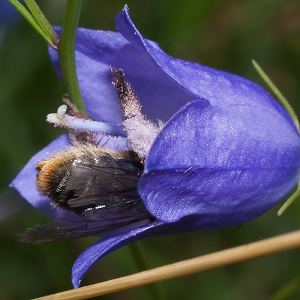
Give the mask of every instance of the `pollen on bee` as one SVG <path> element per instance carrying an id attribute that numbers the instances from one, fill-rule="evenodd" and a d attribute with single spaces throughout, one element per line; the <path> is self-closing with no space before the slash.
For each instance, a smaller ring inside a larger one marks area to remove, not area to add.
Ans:
<path id="1" fill-rule="evenodd" d="M 162 128 L 163 126 L 162 122 L 156 124 L 149 120 L 142 112 L 142 108 L 138 97 L 135 93 L 130 83 L 125 80 L 125 74 L 122 69 L 118 69 L 111 67 L 110 69 L 112 74 L 113 84 L 115 88 L 120 101 L 121 106 L 123 114 L 123 125 L 125 130 L 132 149 L 143 161 L 147 155 L 154 140 Z"/>
<path id="2" fill-rule="evenodd" d="M 73 155 L 72 151 L 68 151 L 64 152 L 60 152 L 56 154 L 48 159 L 44 161 L 39 162 L 36 168 L 38 172 L 36 178 L 37 185 L 41 193 L 46 196 L 51 196 L 55 188 L 54 186 L 57 181 L 57 175 L 61 169 L 69 165 L 73 158 L 74 153 Z"/>

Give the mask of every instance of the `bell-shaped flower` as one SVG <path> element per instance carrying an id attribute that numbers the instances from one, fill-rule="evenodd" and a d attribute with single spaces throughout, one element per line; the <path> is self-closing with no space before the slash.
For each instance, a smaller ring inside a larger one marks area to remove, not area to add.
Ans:
<path id="1" fill-rule="evenodd" d="M 262 214 L 290 192 L 299 181 L 300 161 L 300 141 L 298 132 L 289 115 L 263 88 L 244 78 L 208 67 L 174 58 L 165 53 L 157 44 L 144 38 L 131 21 L 127 6 L 116 17 L 116 32 L 81 29 L 77 31 L 76 56 L 77 71 L 81 91 L 88 114 L 92 120 L 108 126 L 107 132 L 119 136 L 109 146 L 113 148 L 126 138 L 126 131 L 122 131 L 122 115 L 118 98 L 111 79 L 110 66 L 122 69 L 139 98 L 144 115 L 153 122 L 159 120 L 165 124 L 155 138 L 146 156 L 143 173 L 140 177 L 137 188 L 139 196 L 148 215 L 146 222 L 138 222 L 106 232 L 102 235 L 100 240 L 83 252 L 74 264 L 72 278 L 74 286 L 78 287 L 83 276 L 93 264 L 112 251 L 130 242 L 153 235 L 211 228 L 220 228 L 240 224 L 255 218 Z M 55 140 L 31 158 L 12 184 L 31 204 L 49 214 L 54 220 L 67 223 L 71 230 L 80 223 L 88 224 L 83 234 L 97 234 L 97 221 L 90 225 L 83 216 L 51 204 L 49 198 L 41 196 L 36 185 L 36 167 L 39 162 L 58 152 L 68 148 L 70 143 L 68 137 L 64 135 Z M 59 74 L 58 53 L 51 48 L 50 56 Z M 104 232 L 101 225 L 98 233 Z"/>

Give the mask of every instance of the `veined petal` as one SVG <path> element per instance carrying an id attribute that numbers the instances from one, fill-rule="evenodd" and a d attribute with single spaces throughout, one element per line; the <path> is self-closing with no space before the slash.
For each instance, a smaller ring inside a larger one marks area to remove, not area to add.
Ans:
<path id="1" fill-rule="evenodd" d="M 225 107 L 229 105 L 239 105 L 246 106 L 255 105 L 257 109 L 270 110 L 284 118 L 294 128 L 293 122 L 285 110 L 263 89 L 256 84 L 241 77 L 208 67 L 174 58 L 163 52 L 156 43 L 145 39 L 139 32 L 130 18 L 127 5 L 117 17 L 116 24 L 117 29 L 120 33 L 96 30 L 78 29 L 76 48 L 76 59 L 79 82 L 84 101 L 89 115 L 94 119 L 112 123 L 118 125 L 122 121 L 119 104 L 113 87 L 111 83 L 111 76 L 109 66 L 124 69 L 127 79 L 132 85 L 140 99 L 144 112 L 148 118 L 155 121 L 159 119 L 165 121 L 169 119 L 181 106 L 196 98 L 209 98 L 212 105 Z M 50 56 L 58 72 L 60 67 L 56 50 L 50 49 Z"/>
<path id="2" fill-rule="evenodd" d="M 244 223 L 262 214 L 288 193 L 295 186 L 298 173 L 294 170 L 216 170 L 196 168 L 189 169 L 185 169 L 152 171 L 143 176 L 140 185 L 141 194 L 148 210 L 158 219 L 167 222 L 176 222 L 184 217 L 197 215 L 197 219 L 191 227 L 195 229 L 220 228 Z"/>
<path id="3" fill-rule="evenodd" d="M 82 29 L 77 29 L 76 52 L 76 65 L 79 84 L 84 103 L 88 114 L 92 119 L 116 124 L 121 124 L 121 113 L 117 97 L 116 97 L 114 89 L 111 83 L 111 77 L 109 71 L 110 58 L 123 47 L 127 42 L 120 34 L 113 32 L 96 30 Z M 61 75 L 60 70 L 59 59 L 57 51 L 49 47 L 49 51 L 50 57 L 58 74 Z M 60 27 L 55 30 L 60 34 Z"/>
<path id="4" fill-rule="evenodd" d="M 191 102 L 181 109 L 166 125 L 160 133 L 151 148 L 145 166 L 145 172 L 140 181 L 139 192 L 147 208 L 156 218 L 168 222 L 174 222 L 186 216 L 197 214 L 202 221 L 197 224 L 209 223 L 209 219 L 203 220 L 204 216 L 212 216 L 212 220 L 220 214 L 220 219 L 216 222 L 216 227 L 244 222 L 262 213 L 290 191 L 299 179 L 300 154 L 300 140 L 298 135 L 290 125 L 283 118 L 278 117 L 268 110 L 257 109 L 253 106 L 230 106 L 226 108 L 217 108 L 211 105 L 207 100 L 202 99 Z M 225 221 L 222 216 L 227 216 Z M 231 220 L 227 219 L 231 214 Z"/>
<path id="5" fill-rule="evenodd" d="M 296 131 L 293 121 L 287 112 L 275 101 L 271 95 L 258 85 L 244 78 L 232 74 L 195 63 L 189 62 L 171 57 L 161 50 L 158 45 L 147 40 L 141 35 L 131 20 L 128 7 L 126 5 L 117 17 L 117 29 L 132 45 L 148 54 L 149 58 L 155 64 L 165 73 L 164 82 L 169 81 L 169 85 L 173 80 L 173 85 L 176 83 L 178 87 L 180 86 L 187 96 L 187 101 L 198 98 L 205 98 L 210 100 L 211 105 L 225 107 L 236 105 L 241 106 L 255 106 L 257 110 L 261 109 L 271 111 L 275 114 L 281 115 Z M 178 110 L 178 106 L 176 106 L 176 111 Z"/>
<path id="6" fill-rule="evenodd" d="M 105 236 L 99 241 L 85 250 L 77 259 L 74 264 L 72 270 L 72 282 L 75 287 L 79 287 L 82 279 L 86 272 L 98 261 L 111 252 L 131 242 L 139 240 L 151 235 L 160 227 L 164 225 L 160 221 L 155 221 L 147 225 L 138 227 L 137 227 L 127 231 L 122 231 L 118 233 L 112 234 Z"/>
<path id="7" fill-rule="evenodd" d="M 169 118 L 183 105 L 192 97 L 180 86 L 173 80 L 169 78 L 153 60 L 145 50 L 137 47 L 129 42 L 119 33 L 106 31 L 82 29 L 78 29 L 77 33 L 76 54 L 76 63 L 79 83 L 84 102 L 89 115 L 92 119 L 117 124 L 121 124 L 122 120 L 119 102 L 114 88 L 111 82 L 110 66 L 123 69 L 126 75 L 126 79 L 131 83 L 142 104 L 143 111 L 148 118 L 154 121 L 161 120 L 165 121 Z M 50 47 L 49 52 L 57 72 L 59 73 L 59 64 L 57 52 Z"/>

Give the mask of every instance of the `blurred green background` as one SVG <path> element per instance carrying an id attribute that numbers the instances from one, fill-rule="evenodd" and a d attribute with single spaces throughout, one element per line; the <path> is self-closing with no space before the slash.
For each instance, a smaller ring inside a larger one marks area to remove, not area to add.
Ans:
<path id="1" fill-rule="evenodd" d="M 0 196 L 0 299 L 28 299 L 71 288 L 70 275 L 72 264 L 81 251 L 96 239 L 90 238 L 38 246 L 23 244 L 17 241 L 16 234 L 37 223 L 47 222 L 47 218 L 6 189 L 8 184 L 31 156 L 63 131 L 46 124 L 45 117 L 49 112 L 54 112 L 61 103 L 62 85 L 56 77 L 48 58 L 46 45 L 23 19 L 19 17 L 0 37 L 0 167 L 0 187 L 2 192 Z M 282 90 L 299 113 L 300 83 L 300 0 L 246 0 L 242 1 L 192 0 L 163 0 L 141 1 L 127 0 L 133 20 L 144 35 L 158 42 L 171 55 L 229 71 L 259 82 L 259 78 L 249 61 L 254 57 Z M 300 250 L 281 254 L 207 272 L 167 281 L 159 284 L 165 299 L 259 299 L 300 299 Z M 299 228 L 300 204 L 298 200 L 280 219 L 276 215 L 277 207 L 258 219 L 240 227 L 221 231 L 199 232 L 176 236 L 153 238 L 139 243 L 150 267 L 154 267 L 282 233 Z M 85 27 L 114 30 L 114 16 L 126 3 L 119 0 L 84 0 L 80 25 Z M 136 272 L 137 268 L 127 246 L 108 256 L 89 272 L 84 284 L 93 283 Z M 59 0 L 37 1 L 53 24 L 61 24 L 65 1 Z M 102 299 L 151 299 L 148 289 L 143 287 L 107 296 Z"/>

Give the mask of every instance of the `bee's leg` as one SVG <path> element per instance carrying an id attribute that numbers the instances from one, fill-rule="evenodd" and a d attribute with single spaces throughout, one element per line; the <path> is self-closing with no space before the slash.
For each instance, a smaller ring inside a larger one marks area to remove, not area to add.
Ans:
<path id="1" fill-rule="evenodd" d="M 141 160 L 144 160 L 155 138 L 161 129 L 163 125 L 161 124 L 157 125 L 146 118 L 143 114 L 141 110 L 141 106 L 139 100 L 130 84 L 124 79 L 125 75 L 123 70 L 111 67 L 111 71 L 113 79 L 112 82 L 115 88 L 119 98 L 121 107 L 123 114 L 123 126 L 126 131 L 128 140 L 133 151 L 138 154 Z"/>
<path id="2" fill-rule="evenodd" d="M 109 141 L 112 137 L 108 135 L 103 135 L 99 137 L 97 141 L 97 146 L 104 147 L 105 149 L 105 147 Z"/>
<path id="3" fill-rule="evenodd" d="M 69 130 L 68 134 L 69 138 L 70 144 L 74 146 L 78 146 L 82 144 L 89 144 L 98 145 L 98 142 L 95 134 L 91 134 L 86 132 L 79 132 L 75 130 Z"/>

